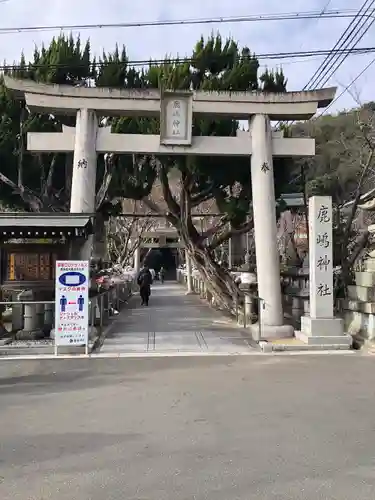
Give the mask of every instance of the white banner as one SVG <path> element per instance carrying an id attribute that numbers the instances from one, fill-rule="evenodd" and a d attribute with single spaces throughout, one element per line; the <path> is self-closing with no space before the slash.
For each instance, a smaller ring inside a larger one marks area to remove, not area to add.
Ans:
<path id="1" fill-rule="evenodd" d="M 89 261 L 56 261 L 55 289 L 55 342 L 56 346 L 75 346 L 88 345 L 89 301 Z"/>

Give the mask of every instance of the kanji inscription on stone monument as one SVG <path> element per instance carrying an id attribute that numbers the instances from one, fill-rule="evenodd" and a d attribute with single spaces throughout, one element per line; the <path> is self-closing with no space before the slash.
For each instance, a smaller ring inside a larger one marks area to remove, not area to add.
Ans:
<path id="1" fill-rule="evenodd" d="M 333 258 L 332 243 L 332 201 L 330 197 L 316 196 L 310 198 L 309 203 L 309 223 L 310 261 L 310 318 L 333 318 L 333 267 L 332 262 Z"/>

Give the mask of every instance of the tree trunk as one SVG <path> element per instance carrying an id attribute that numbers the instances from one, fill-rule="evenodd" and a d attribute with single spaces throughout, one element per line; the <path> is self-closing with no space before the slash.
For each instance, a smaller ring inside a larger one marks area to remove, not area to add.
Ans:
<path id="1" fill-rule="evenodd" d="M 93 257 L 97 259 L 109 260 L 108 242 L 107 233 L 107 225 L 104 219 L 98 212 L 96 215 L 94 227 L 94 240 Z"/>
<path id="2" fill-rule="evenodd" d="M 216 304 L 222 309 L 228 311 L 235 316 L 239 299 L 242 294 L 228 271 L 222 267 L 215 261 L 213 248 L 207 247 L 207 234 L 205 238 L 200 235 L 192 222 L 192 208 L 202 203 L 203 199 L 193 201 L 191 193 L 194 178 L 189 174 L 190 160 L 188 156 L 185 170 L 181 177 L 179 204 L 172 193 L 169 185 L 167 169 L 157 160 L 158 171 L 164 200 L 168 208 L 167 212 L 162 211 L 153 201 L 146 197 L 143 200 L 151 211 L 161 214 L 174 226 L 190 258 L 203 279 L 208 290 L 212 295 Z M 234 234 L 229 232 L 218 236 L 218 232 L 222 228 L 215 228 L 216 238 L 215 245 L 219 246 Z"/>
<path id="3" fill-rule="evenodd" d="M 234 316 L 237 311 L 237 306 L 241 293 L 229 272 L 218 264 L 215 260 L 214 255 L 206 246 L 197 244 L 189 238 L 187 231 L 179 230 L 180 234 L 188 254 L 205 283 L 208 290 L 212 295 L 219 308 L 228 311 Z"/>

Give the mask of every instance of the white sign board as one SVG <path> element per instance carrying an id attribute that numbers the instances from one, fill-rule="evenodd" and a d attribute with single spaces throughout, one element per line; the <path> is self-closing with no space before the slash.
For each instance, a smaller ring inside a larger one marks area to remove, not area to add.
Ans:
<path id="1" fill-rule="evenodd" d="M 161 144 L 173 146 L 191 145 L 192 137 L 192 96 L 189 94 L 181 94 L 170 92 L 168 92 L 163 95 L 161 102 L 161 123 L 160 140 Z"/>
<path id="2" fill-rule="evenodd" d="M 56 261 L 55 286 L 55 346 L 75 346 L 88 345 L 89 299 L 89 261 L 67 261 Z"/>
<path id="3" fill-rule="evenodd" d="M 310 293 L 310 318 L 333 318 L 333 278 L 332 217 L 332 198 L 328 196 L 314 196 L 309 199 L 309 267 Z"/>

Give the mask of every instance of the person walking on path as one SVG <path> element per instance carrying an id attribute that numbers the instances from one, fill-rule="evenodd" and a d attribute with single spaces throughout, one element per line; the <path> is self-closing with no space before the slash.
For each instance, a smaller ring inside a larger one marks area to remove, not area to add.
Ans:
<path id="1" fill-rule="evenodd" d="M 140 289 L 141 305 L 145 305 L 148 306 L 149 304 L 149 300 L 151 293 L 152 275 L 148 267 L 144 265 L 144 267 L 141 271 L 137 279 L 137 284 L 139 285 Z"/>
<path id="2" fill-rule="evenodd" d="M 163 285 L 164 282 L 165 276 L 165 270 L 163 266 L 160 269 L 159 273 L 159 277 L 160 281 Z"/>

